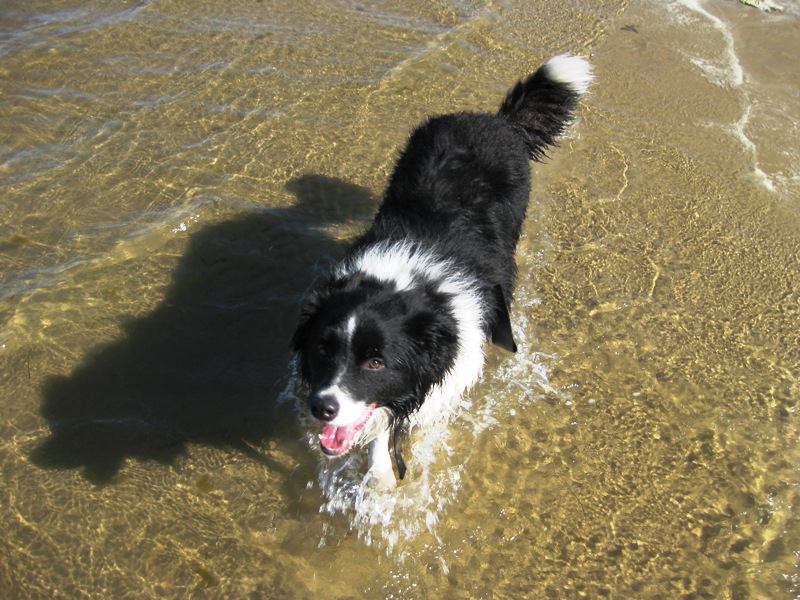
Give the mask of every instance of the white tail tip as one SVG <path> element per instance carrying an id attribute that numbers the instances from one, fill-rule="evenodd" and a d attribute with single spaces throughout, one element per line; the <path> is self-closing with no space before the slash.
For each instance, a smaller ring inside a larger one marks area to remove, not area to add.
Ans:
<path id="1" fill-rule="evenodd" d="M 574 91 L 581 95 L 585 94 L 588 90 L 594 78 L 592 71 L 592 65 L 585 59 L 581 57 L 568 54 L 561 54 L 552 58 L 546 63 L 547 75 L 553 80 L 568 86 Z"/>

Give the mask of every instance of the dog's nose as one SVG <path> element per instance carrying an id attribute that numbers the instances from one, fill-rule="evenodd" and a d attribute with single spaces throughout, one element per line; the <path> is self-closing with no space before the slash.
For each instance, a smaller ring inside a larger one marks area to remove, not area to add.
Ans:
<path id="1" fill-rule="evenodd" d="M 321 394 L 313 394 L 309 399 L 309 405 L 312 415 L 316 418 L 322 421 L 331 421 L 337 416 L 339 409 L 339 404 L 333 396 L 329 394 L 319 395 Z"/>

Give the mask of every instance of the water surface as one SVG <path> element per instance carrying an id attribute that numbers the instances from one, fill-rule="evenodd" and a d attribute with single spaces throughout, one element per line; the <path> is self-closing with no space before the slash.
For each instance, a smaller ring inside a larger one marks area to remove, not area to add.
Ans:
<path id="1" fill-rule="evenodd" d="M 0 8 L 0 382 L 0 528 L 0 586 L 7 597 L 437 597 L 800 598 L 800 429 L 798 425 L 800 296 L 799 7 L 768 15 L 730 0 L 660 3 L 416 2 L 143 1 L 111 4 L 45 0 Z M 567 139 L 534 173 L 532 203 L 518 257 L 521 276 L 512 320 L 521 350 L 514 357 L 491 348 L 485 376 L 438 438 L 414 436 L 407 444 L 408 480 L 393 494 L 364 494 L 352 485 L 358 459 L 335 476 L 350 496 L 317 479 L 316 460 L 293 408 L 299 391 L 287 350 L 299 302 L 310 283 L 371 219 L 399 148 L 413 125 L 428 115 L 457 109 L 494 110 L 508 87 L 551 56 L 566 51 L 591 57 L 598 79 Z"/>

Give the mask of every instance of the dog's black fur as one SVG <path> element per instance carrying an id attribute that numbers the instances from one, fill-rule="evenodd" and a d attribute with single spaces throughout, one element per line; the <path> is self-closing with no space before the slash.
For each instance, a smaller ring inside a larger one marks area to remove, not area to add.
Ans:
<path id="1" fill-rule="evenodd" d="M 483 359 L 482 341 L 487 338 L 508 351 L 516 351 L 509 315 L 516 271 L 514 255 L 530 196 L 530 159 L 541 160 L 571 121 L 579 99 L 591 79 L 590 66 L 581 58 L 558 56 L 510 91 L 496 115 L 459 113 L 431 118 L 413 132 L 394 169 L 382 204 L 369 230 L 360 238 L 330 278 L 316 286 L 302 312 L 293 341 L 303 376 L 310 386 L 309 407 L 312 416 L 322 424 L 321 449 L 328 454 L 343 454 L 355 443 L 372 442 L 370 462 L 385 472 L 388 432 L 409 420 L 435 396 L 433 413 L 443 410 L 479 377 Z M 405 469 L 399 454 L 395 452 L 401 478 Z"/>

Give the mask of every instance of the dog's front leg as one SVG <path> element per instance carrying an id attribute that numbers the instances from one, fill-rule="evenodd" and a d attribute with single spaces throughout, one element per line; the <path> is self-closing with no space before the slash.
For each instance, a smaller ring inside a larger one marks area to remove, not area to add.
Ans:
<path id="1" fill-rule="evenodd" d="M 391 456 L 389 452 L 389 441 L 390 431 L 387 429 L 378 435 L 369 445 L 368 467 L 367 478 L 370 484 L 386 488 L 392 488 L 396 487 L 396 481 L 392 465 Z"/>

